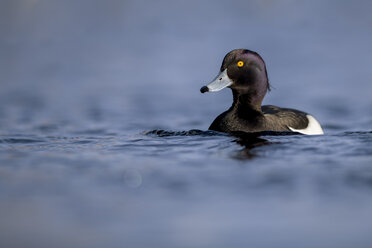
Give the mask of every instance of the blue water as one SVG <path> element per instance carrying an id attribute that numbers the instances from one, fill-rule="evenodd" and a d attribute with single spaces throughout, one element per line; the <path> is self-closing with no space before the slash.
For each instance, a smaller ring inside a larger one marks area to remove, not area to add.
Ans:
<path id="1" fill-rule="evenodd" d="M 0 247 L 352 247 L 372 247 L 372 99 L 371 43 L 372 5 L 371 1 L 313 1 L 306 3 L 293 0 L 277 1 L 147 1 L 77 1 L 5 0 L 0 5 Z M 247 48 L 259 52 L 265 60 L 273 89 L 263 103 L 295 108 L 311 113 L 322 123 L 326 134 L 322 136 L 284 135 L 266 133 L 259 137 L 236 137 L 206 130 L 214 118 L 230 106 L 232 97 L 228 89 L 217 93 L 200 94 L 199 88 L 216 76 L 224 54 L 235 48 Z"/>

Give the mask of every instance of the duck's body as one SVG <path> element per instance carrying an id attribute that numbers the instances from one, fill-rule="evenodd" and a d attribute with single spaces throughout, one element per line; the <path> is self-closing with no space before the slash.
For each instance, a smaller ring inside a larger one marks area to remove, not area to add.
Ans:
<path id="1" fill-rule="evenodd" d="M 269 87 L 265 63 L 257 53 L 243 49 L 240 49 L 232 51 L 225 56 L 219 75 L 213 82 L 206 86 L 202 87 L 201 92 L 213 91 L 217 91 L 229 86 L 233 92 L 233 103 L 229 110 L 221 114 L 214 120 L 208 129 L 228 133 L 237 131 L 250 132 L 273 131 L 288 131 L 297 132 L 305 134 L 324 134 L 320 125 L 313 116 L 304 112 L 295 109 L 281 108 L 274 106 L 261 106 L 262 101 Z"/>
<path id="2" fill-rule="evenodd" d="M 313 116 L 304 112 L 293 109 L 281 108 L 270 105 L 262 106 L 261 111 L 257 111 L 256 113 L 252 112 L 247 116 L 248 111 L 243 113 L 236 109 L 232 108 L 218 116 L 209 127 L 209 130 L 211 130 L 228 133 L 238 131 L 250 132 L 273 131 L 288 131 L 297 132 L 305 134 L 322 134 L 323 132 L 320 125 Z"/>

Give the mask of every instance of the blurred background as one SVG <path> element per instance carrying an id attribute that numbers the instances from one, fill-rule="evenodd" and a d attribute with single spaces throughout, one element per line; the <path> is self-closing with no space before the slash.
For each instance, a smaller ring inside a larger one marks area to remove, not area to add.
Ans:
<path id="1" fill-rule="evenodd" d="M 363 124 L 365 111 L 371 112 L 370 93 L 372 89 L 370 63 L 372 51 L 370 26 L 372 22 L 370 1 L 314 1 L 310 3 L 295 0 L 219 1 L 127 1 L 111 0 L 105 1 L 1 0 L 0 41 L 1 125 L 16 126 L 21 112 L 29 116 L 26 123 L 37 122 L 33 124 L 72 122 L 76 125 L 84 119 L 83 115 L 112 118 L 126 116 L 120 125 L 131 123 L 145 123 L 172 129 L 195 128 L 206 129 L 216 115 L 231 105 L 231 94 L 228 90 L 214 94 L 200 95 L 199 88 L 215 77 L 225 54 L 234 48 L 246 48 L 259 52 L 266 62 L 273 91 L 268 94 L 264 103 L 297 108 L 313 113 L 322 123 L 334 125 L 352 120 L 357 130 Z M 167 116 L 184 112 L 185 119 L 171 124 Z M 329 111 L 340 114 L 329 117 Z"/>
<path id="2" fill-rule="evenodd" d="M 289 0 L 171 1 L 121 0 L 0 0 L 0 243 L 2 247 L 125 247 L 243 247 L 371 247 L 370 226 L 371 152 L 371 136 L 366 133 L 354 137 L 349 131 L 370 132 L 372 124 L 372 68 L 372 2 L 368 0 L 315 0 L 311 1 Z M 286 138 L 274 140 L 278 145 L 258 149 L 258 158 L 249 161 L 235 155 L 241 148 L 229 137 L 184 137 L 166 138 L 145 136 L 145 132 L 153 130 L 183 131 L 193 129 L 206 130 L 215 117 L 231 106 L 232 98 L 230 90 L 203 95 L 198 90 L 217 75 L 224 55 L 235 48 L 246 48 L 258 52 L 265 60 L 272 88 L 263 103 L 295 108 L 311 113 L 321 122 L 328 136 L 314 139 Z M 291 149 L 303 146 L 301 151 Z"/>

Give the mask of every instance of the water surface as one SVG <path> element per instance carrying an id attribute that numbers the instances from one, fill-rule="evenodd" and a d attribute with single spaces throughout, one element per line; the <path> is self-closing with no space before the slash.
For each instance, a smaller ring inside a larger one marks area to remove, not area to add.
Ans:
<path id="1" fill-rule="evenodd" d="M 2 1 L 0 5 L 0 180 L 0 247 L 371 247 L 372 207 L 372 115 L 371 31 L 371 1 L 313 1 L 309 3 L 294 1 L 217 1 L 176 3 L 172 1 L 87 1 L 71 2 L 35 1 Z M 242 47 L 258 51 L 267 62 L 269 76 L 273 89 L 265 99 L 265 104 L 296 108 L 312 113 L 323 124 L 326 134 L 321 136 L 290 135 L 271 133 L 259 135 L 234 136 L 206 130 L 214 118 L 230 106 L 232 97 L 228 89 L 214 94 L 200 94 L 199 88 L 216 76 L 223 57 L 229 50 Z"/>

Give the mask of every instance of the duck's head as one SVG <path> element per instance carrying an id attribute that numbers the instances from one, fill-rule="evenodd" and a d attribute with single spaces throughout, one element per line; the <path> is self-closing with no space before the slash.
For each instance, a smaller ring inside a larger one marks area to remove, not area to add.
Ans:
<path id="1" fill-rule="evenodd" d="M 262 101 L 266 93 L 270 88 L 265 63 L 258 53 L 245 49 L 237 49 L 230 52 L 225 56 L 218 76 L 210 83 L 200 89 L 201 93 L 218 91 L 228 87 L 232 89 L 234 95 L 249 95 L 252 101 L 259 105 Z"/>

